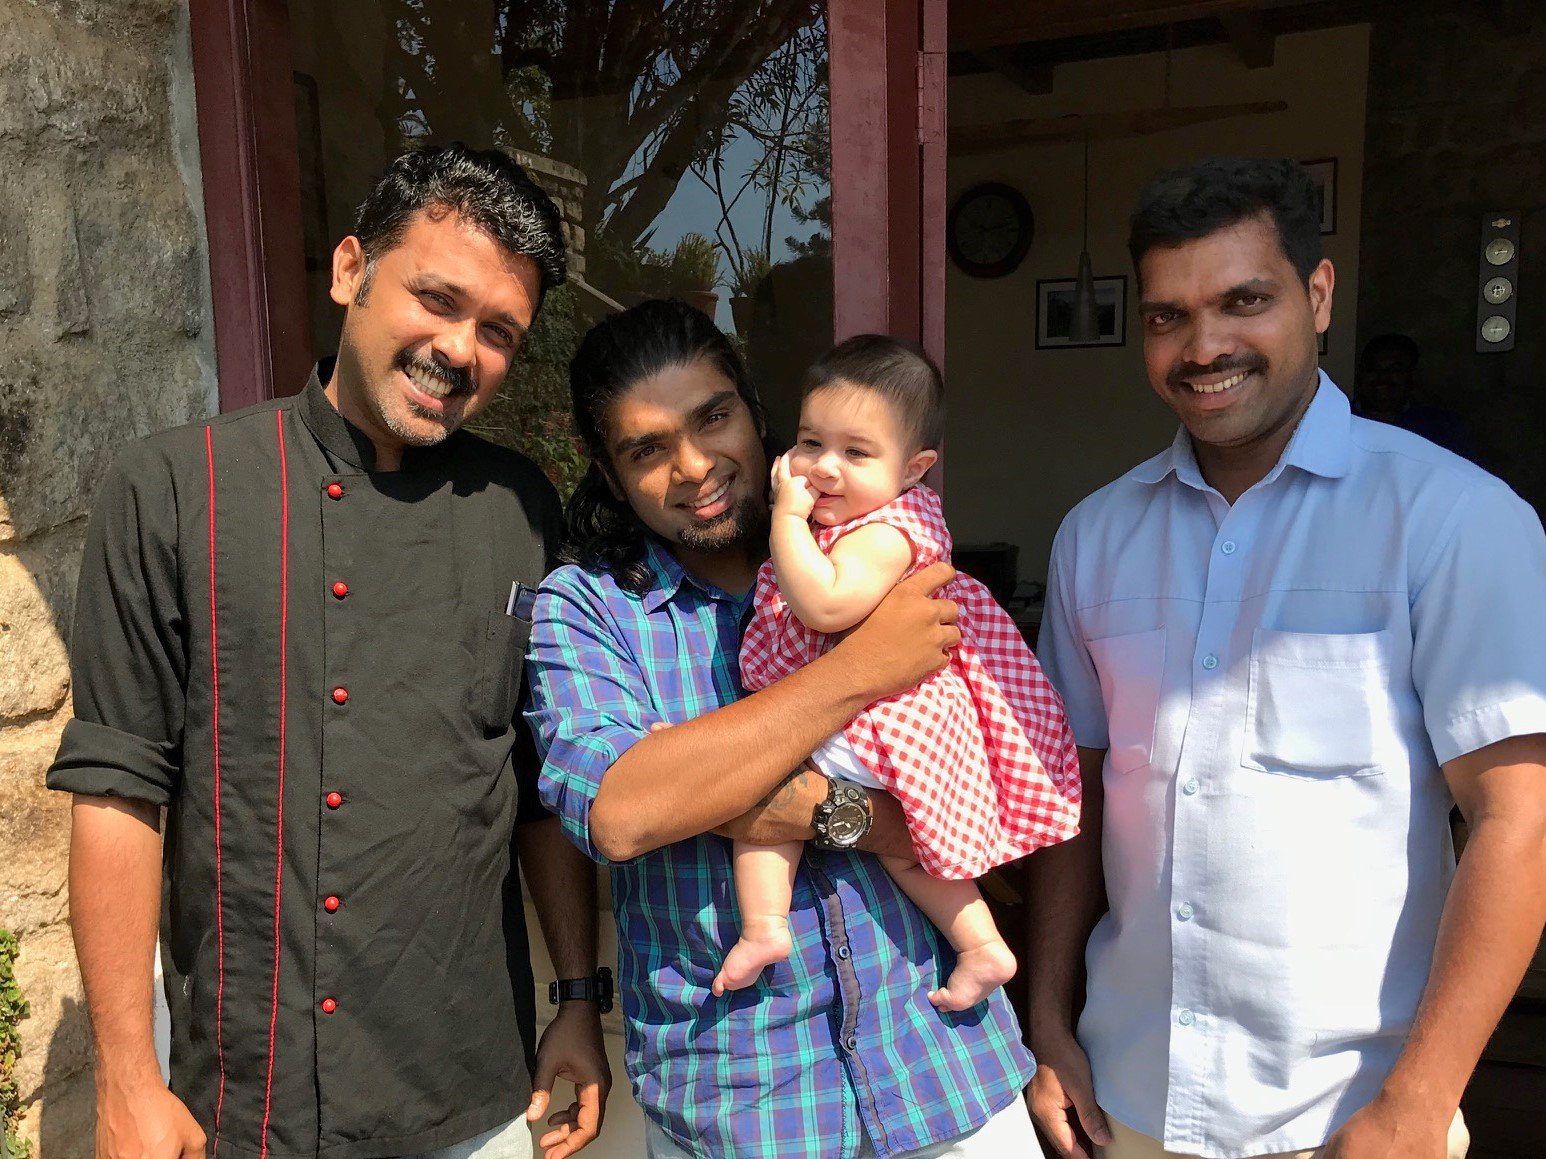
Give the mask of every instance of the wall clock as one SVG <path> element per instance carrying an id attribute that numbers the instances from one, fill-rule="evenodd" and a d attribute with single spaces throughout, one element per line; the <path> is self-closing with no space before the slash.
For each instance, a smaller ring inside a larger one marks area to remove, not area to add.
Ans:
<path id="1" fill-rule="evenodd" d="M 1034 233 L 1034 216 L 1025 198 L 1018 190 L 1001 182 L 984 182 L 969 188 L 955 201 L 947 220 L 947 249 L 954 263 L 967 274 L 981 278 L 1001 277 L 1016 269 L 1028 252 Z"/>

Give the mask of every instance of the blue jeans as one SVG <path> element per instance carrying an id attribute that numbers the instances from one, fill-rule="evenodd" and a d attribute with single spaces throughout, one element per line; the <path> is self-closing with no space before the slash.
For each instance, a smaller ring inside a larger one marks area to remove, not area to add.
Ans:
<path id="1" fill-rule="evenodd" d="M 436 1151 L 402 1159 L 532 1159 L 533 1151 L 530 1125 L 522 1116 L 482 1134 Z"/>

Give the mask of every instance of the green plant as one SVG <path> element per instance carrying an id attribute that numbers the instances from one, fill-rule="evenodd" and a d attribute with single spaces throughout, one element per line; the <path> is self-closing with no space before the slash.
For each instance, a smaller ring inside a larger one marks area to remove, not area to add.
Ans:
<path id="1" fill-rule="evenodd" d="M 668 268 L 668 281 L 672 290 L 678 292 L 686 290 L 712 290 L 719 280 L 719 250 L 713 240 L 701 233 L 690 232 L 683 235 L 671 253 Z"/>
<path id="2" fill-rule="evenodd" d="M 549 293 L 538 316 L 523 342 L 522 352 L 506 383 L 487 409 L 468 424 L 469 429 L 497 443 L 519 450 L 539 465 L 566 500 L 583 473 L 587 462 L 573 429 L 568 384 L 568 363 L 579 341 L 576 290 L 567 284 Z"/>
<path id="3" fill-rule="evenodd" d="M 747 251 L 742 254 L 734 276 L 734 291 L 737 296 L 752 297 L 759 283 L 771 272 L 772 264 L 767 250 L 756 249 Z"/>
<path id="4" fill-rule="evenodd" d="M 9 930 L 0 929 L 0 1134 L 3 1138 L 4 1155 L 12 1159 L 28 1159 L 31 1147 L 16 1134 L 21 1108 L 15 1073 L 16 1062 L 21 1051 L 21 1039 L 16 1026 L 30 1014 L 30 1007 L 15 978 L 13 966 L 20 951 L 17 939 Z"/>

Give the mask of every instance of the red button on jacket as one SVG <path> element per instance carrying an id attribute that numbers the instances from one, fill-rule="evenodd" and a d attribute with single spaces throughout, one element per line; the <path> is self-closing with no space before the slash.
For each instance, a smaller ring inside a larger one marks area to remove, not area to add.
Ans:
<path id="1" fill-rule="evenodd" d="M 335 581 L 331 587 L 332 594 L 339 599 L 343 599 L 348 595 L 349 589 L 347 584 L 342 581 Z"/>
<path id="2" fill-rule="evenodd" d="M 341 499 L 344 493 L 344 488 L 341 483 L 334 482 L 327 485 L 326 492 L 329 497 L 335 500 Z"/>
<path id="3" fill-rule="evenodd" d="M 340 807 L 343 802 L 343 797 L 338 791 L 333 791 L 326 794 L 325 801 L 329 808 L 336 809 Z"/>
<path id="4" fill-rule="evenodd" d="M 335 895 L 331 895 L 326 897 L 323 904 L 325 909 L 330 913 L 337 911 L 341 903 L 340 898 Z"/>
<path id="5" fill-rule="evenodd" d="M 336 687 L 332 692 L 331 696 L 334 702 L 341 705 L 347 702 L 349 695 L 347 690 L 342 687 Z"/>
<path id="6" fill-rule="evenodd" d="M 320 1006 L 323 1012 L 327 1014 L 333 1013 L 337 1008 L 337 1003 L 335 999 L 331 997 L 327 997 L 321 1001 Z"/>

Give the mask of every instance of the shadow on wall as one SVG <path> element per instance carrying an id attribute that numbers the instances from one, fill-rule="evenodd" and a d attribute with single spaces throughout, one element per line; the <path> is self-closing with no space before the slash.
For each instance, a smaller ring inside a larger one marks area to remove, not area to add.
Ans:
<path id="1" fill-rule="evenodd" d="M 73 1081 L 85 1068 L 77 1043 L 83 1038 L 89 1040 L 89 1024 L 85 1004 L 67 996 L 61 1006 L 59 1021 L 52 1037 L 44 1067 L 40 1101 L 39 1140 L 40 1155 L 34 1159 L 89 1159 L 93 1155 L 96 1122 L 94 1084 L 88 1081 Z"/>

